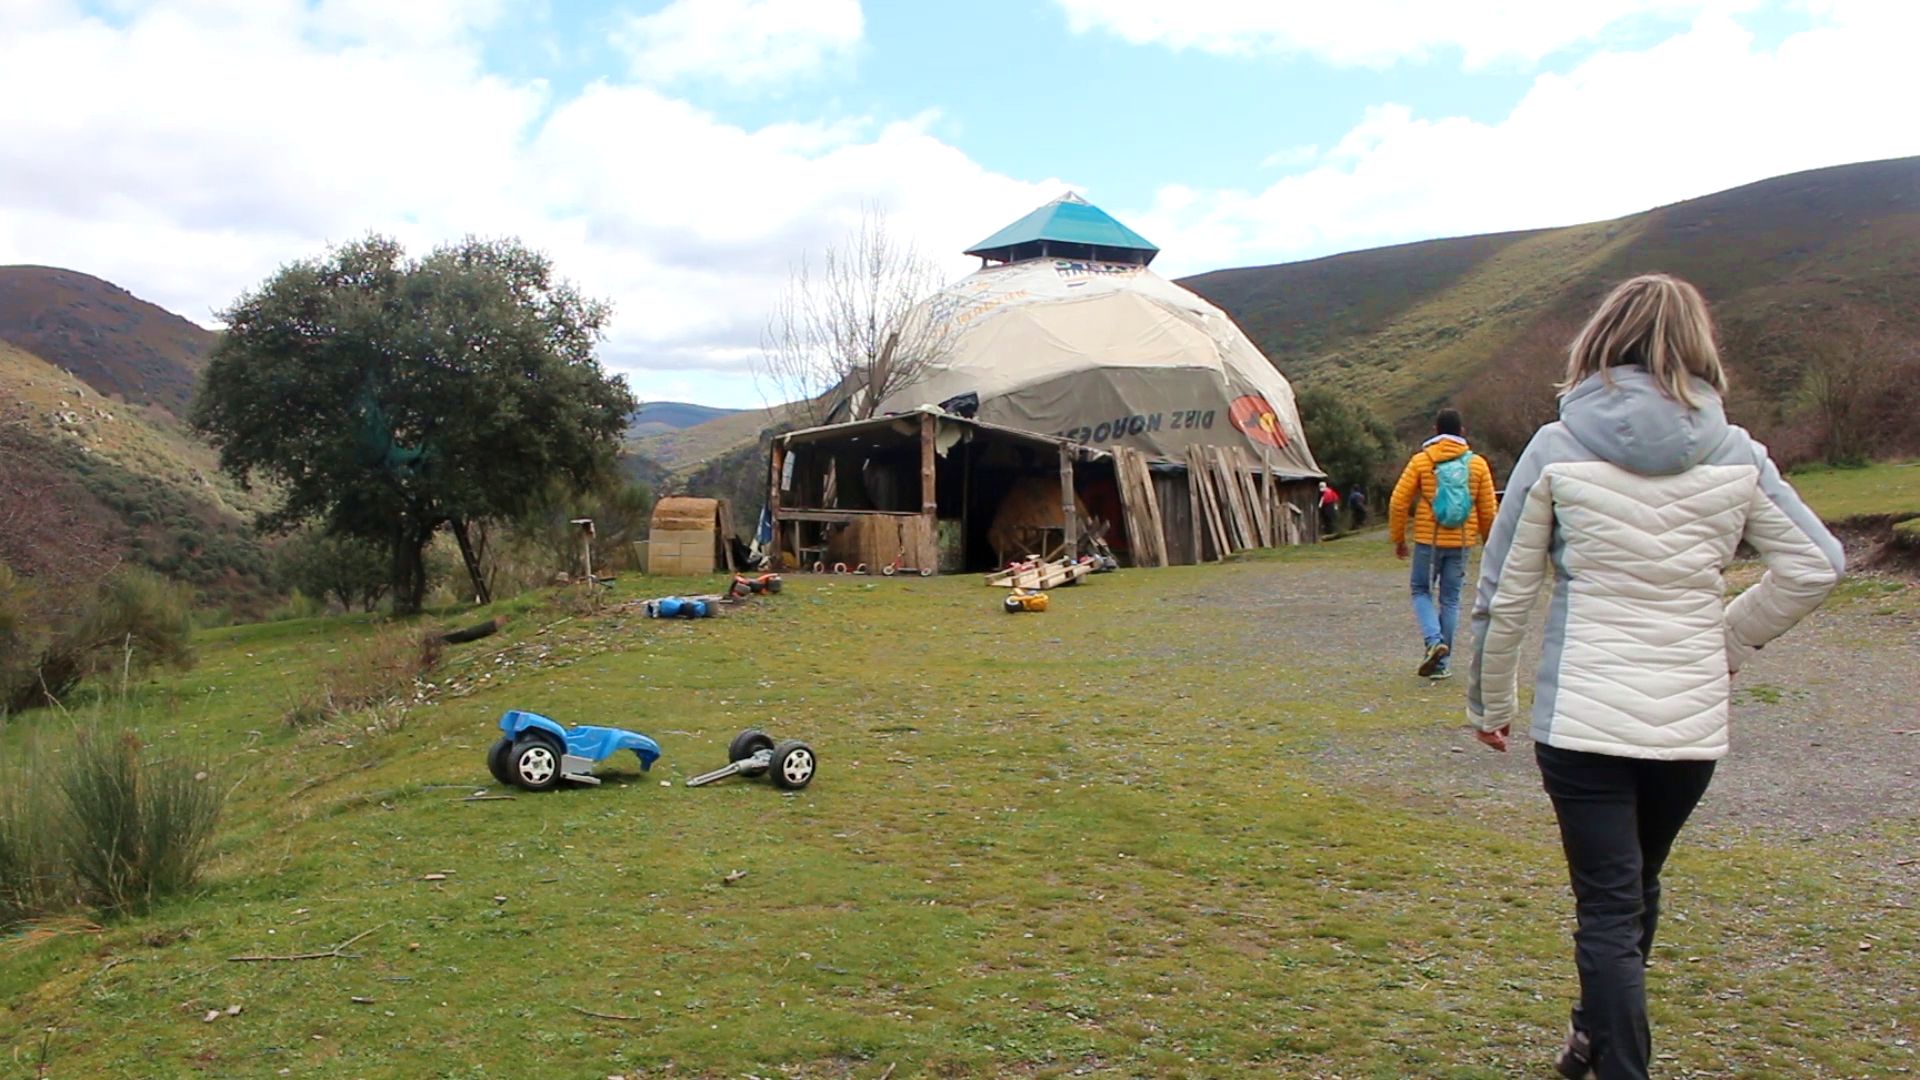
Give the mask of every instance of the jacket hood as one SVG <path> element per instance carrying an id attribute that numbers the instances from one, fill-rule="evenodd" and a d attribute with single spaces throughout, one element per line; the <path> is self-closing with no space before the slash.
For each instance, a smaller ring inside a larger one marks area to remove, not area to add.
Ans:
<path id="1" fill-rule="evenodd" d="M 1657 476 L 1679 474 L 1703 462 L 1727 436 L 1728 426 L 1719 394 L 1705 382 L 1693 378 L 1690 390 L 1698 405 L 1693 409 L 1664 395 L 1651 375 L 1642 367 L 1623 366 L 1610 369 L 1611 387 L 1598 372 L 1562 396 L 1559 411 L 1562 422 L 1583 446 L 1600 458 L 1638 475 Z"/>
<path id="2" fill-rule="evenodd" d="M 1471 446 L 1462 436 L 1440 435 L 1427 440 L 1422 446 L 1421 453 L 1430 457 L 1436 463 L 1452 460 L 1470 452 Z"/>

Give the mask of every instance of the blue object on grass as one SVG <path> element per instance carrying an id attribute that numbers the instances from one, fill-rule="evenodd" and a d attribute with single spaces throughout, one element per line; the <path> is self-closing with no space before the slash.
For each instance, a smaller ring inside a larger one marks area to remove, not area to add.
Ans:
<path id="1" fill-rule="evenodd" d="M 661 755 L 661 749 L 653 739 L 639 733 L 616 728 L 593 726 L 578 726 L 567 728 L 546 716 L 521 710 L 507 710 L 500 719 L 499 726 L 509 739 L 515 739 L 528 730 L 544 731 L 561 740 L 566 754 L 588 759 L 595 762 L 604 760 L 623 750 L 633 750 L 645 772 Z"/>

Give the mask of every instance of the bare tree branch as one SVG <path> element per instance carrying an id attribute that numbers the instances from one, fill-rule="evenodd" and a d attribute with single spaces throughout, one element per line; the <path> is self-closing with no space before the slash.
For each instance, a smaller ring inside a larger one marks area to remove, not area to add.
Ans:
<path id="1" fill-rule="evenodd" d="M 948 353 L 952 341 L 951 323 L 922 302 L 943 284 L 938 266 L 891 232 L 881 211 L 867 206 L 856 229 L 826 249 L 817 262 L 806 256 L 792 268 L 788 283 L 764 333 L 761 374 L 781 400 L 787 421 L 808 426 L 824 423 L 842 401 L 850 404 L 850 419 L 874 416 L 883 401 L 916 382 L 930 365 Z"/>

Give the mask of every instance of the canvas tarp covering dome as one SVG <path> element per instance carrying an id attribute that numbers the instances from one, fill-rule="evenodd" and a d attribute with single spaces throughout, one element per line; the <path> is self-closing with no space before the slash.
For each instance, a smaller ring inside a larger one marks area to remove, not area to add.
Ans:
<path id="1" fill-rule="evenodd" d="M 1042 258 L 984 268 L 925 301 L 911 317 L 944 323 L 944 350 L 915 380 L 881 403 L 882 412 L 904 411 L 974 392 L 979 397 L 979 420 L 1103 447 L 1122 446 L 1162 459 L 1183 460 L 1189 445 L 1242 446 L 1281 473 L 1310 478 L 1321 475 L 1304 438 L 1291 386 L 1225 313 L 1195 294 L 1140 266 Z"/>

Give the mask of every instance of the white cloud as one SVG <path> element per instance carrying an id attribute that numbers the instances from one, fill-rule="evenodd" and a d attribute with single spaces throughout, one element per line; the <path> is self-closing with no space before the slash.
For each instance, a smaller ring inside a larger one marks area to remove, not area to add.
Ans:
<path id="1" fill-rule="evenodd" d="M 1827 20 L 1765 49 L 1728 17 L 1704 16 L 1689 30 L 1645 51 L 1598 53 L 1564 74 L 1542 74 L 1505 118 L 1491 124 L 1460 117 L 1425 117 L 1405 104 L 1376 105 L 1312 168 L 1252 190 L 1166 188 L 1135 224 L 1168 252 L 1162 259 L 1172 273 L 1302 258 L 1402 241 L 1607 219 L 1785 173 L 1847 162 L 1920 154 L 1920 132 L 1897 104 L 1911 99 L 1910 43 L 1920 31 L 1920 6 L 1830 2 L 1819 9 Z"/>
<path id="2" fill-rule="evenodd" d="M 616 307 L 604 358 L 649 398 L 692 380 L 716 404 L 757 402 L 746 372 L 757 354 L 762 320 L 784 281 L 788 261 L 836 236 L 873 200 L 929 252 L 944 256 L 1059 192 L 1059 180 L 1029 185 L 986 170 L 928 132 L 932 117 L 896 124 L 860 119 L 741 128 L 649 87 L 600 83 L 563 97 L 541 82 L 505 80 L 482 69 L 478 33 L 496 13 L 491 3 L 437 0 L 435 19 L 386 18 L 367 0 L 334 0 L 318 10 L 301 0 L 188 0 L 138 7 L 121 22 L 85 17 L 67 4 L 0 0 L 0 100 L 35 106 L 0 109 L 0 262 L 44 262 L 98 274 L 200 322 L 284 263 L 374 230 L 395 234 L 415 251 L 468 234 L 516 235 L 552 254 L 560 271 Z"/>
<path id="3" fill-rule="evenodd" d="M 631 18 L 618 41 L 630 52 L 635 77 L 660 85 L 686 80 L 711 80 L 739 87 L 775 84 L 817 73 L 831 63 L 850 56 L 863 38 L 864 18 L 859 0 L 675 0 L 656 13 Z"/>
<path id="4" fill-rule="evenodd" d="M 1137 45 L 1153 44 L 1225 55 L 1310 54 L 1338 66 L 1382 66 L 1404 59 L 1419 59 L 1441 50 L 1458 50 L 1469 68 L 1509 59 L 1532 61 L 1565 47 L 1594 39 L 1623 21 L 1638 16 L 1689 16 L 1705 10 L 1737 10 L 1752 6 L 1751 0 L 1359 0 L 1186 0 L 1178 4 L 1155 0 L 1057 0 L 1074 32 L 1105 31 Z"/>

